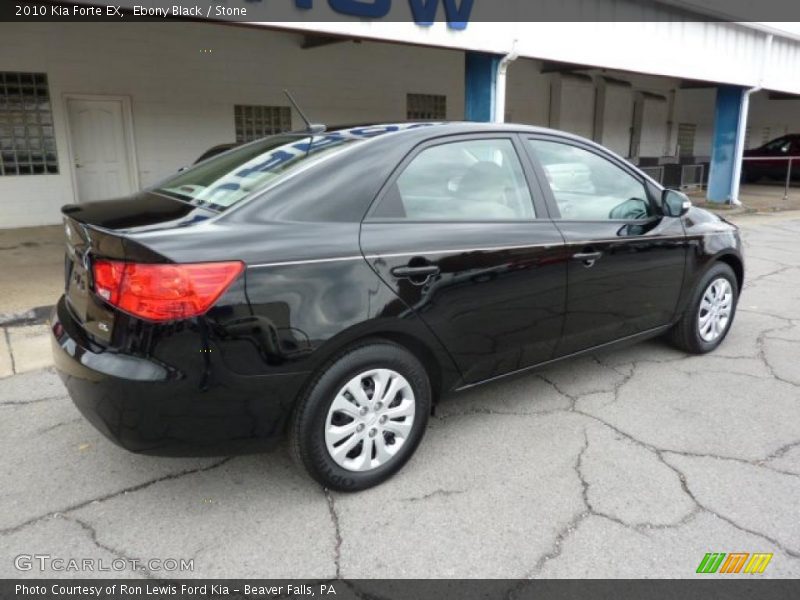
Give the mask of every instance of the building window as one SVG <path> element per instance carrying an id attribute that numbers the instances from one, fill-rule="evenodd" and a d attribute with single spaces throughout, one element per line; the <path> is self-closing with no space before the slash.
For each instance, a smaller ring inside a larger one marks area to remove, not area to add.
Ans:
<path id="1" fill-rule="evenodd" d="M 0 72 L 0 176 L 23 175 L 54 174 L 58 173 L 58 165 L 51 107 L 46 73 Z"/>
<path id="2" fill-rule="evenodd" d="M 694 155 L 694 151 L 696 131 L 696 125 L 689 123 L 679 123 L 678 128 L 678 137 L 679 157 L 688 157 Z"/>
<path id="3" fill-rule="evenodd" d="M 291 108 L 278 106 L 265 106 L 235 105 L 235 116 L 236 142 L 242 143 L 251 141 L 279 133 L 291 130 Z"/>
<path id="4" fill-rule="evenodd" d="M 407 119 L 411 121 L 432 120 L 445 120 L 447 112 L 446 107 L 446 95 L 417 94 L 407 94 Z"/>

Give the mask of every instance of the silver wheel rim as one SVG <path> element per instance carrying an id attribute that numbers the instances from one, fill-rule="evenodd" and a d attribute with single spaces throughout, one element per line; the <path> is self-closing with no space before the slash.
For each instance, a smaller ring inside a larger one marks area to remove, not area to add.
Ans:
<path id="1" fill-rule="evenodd" d="M 730 321 L 733 302 L 733 291 L 730 282 L 724 278 L 717 278 L 711 282 L 702 296 L 698 318 L 698 331 L 701 339 L 707 342 L 713 342 L 723 335 Z"/>
<path id="2" fill-rule="evenodd" d="M 369 471 L 389 463 L 397 454 L 406 442 L 411 432 L 415 414 L 415 397 L 409 382 L 397 372 L 389 369 L 373 369 L 355 376 L 339 390 L 330 407 L 325 424 L 325 442 L 331 458 L 340 466 L 349 471 Z"/>

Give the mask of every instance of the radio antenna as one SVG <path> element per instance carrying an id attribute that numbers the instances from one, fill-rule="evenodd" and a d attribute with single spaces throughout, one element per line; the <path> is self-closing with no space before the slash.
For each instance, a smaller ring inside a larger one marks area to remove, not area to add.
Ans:
<path id="1" fill-rule="evenodd" d="M 323 124 L 313 124 L 302 110 L 291 94 L 286 88 L 283 92 L 306 125 L 307 131 L 312 134 L 318 134 L 326 131 L 326 126 Z"/>

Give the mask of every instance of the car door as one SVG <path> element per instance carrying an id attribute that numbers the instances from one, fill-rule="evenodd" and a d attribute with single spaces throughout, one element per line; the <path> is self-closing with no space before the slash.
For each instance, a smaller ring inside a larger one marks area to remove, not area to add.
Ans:
<path id="1" fill-rule="evenodd" d="M 761 160 L 748 161 L 755 164 L 756 172 L 760 175 L 781 180 L 785 179 L 788 167 L 788 158 L 793 154 L 793 139 L 789 136 L 784 136 L 768 143 L 758 150 L 756 156 Z"/>
<path id="2" fill-rule="evenodd" d="M 526 160 L 521 160 L 524 150 L 515 135 L 484 135 L 441 137 L 417 147 L 391 176 L 362 224 L 361 249 L 372 268 L 409 308 L 417 313 L 451 353 L 467 384 L 489 379 L 551 358 L 562 328 L 566 298 L 566 269 L 562 236 L 547 214 L 541 191 Z"/>
<path id="3" fill-rule="evenodd" d="M 791 178 L 796 179 L 800 178 L 800 137 L 792 137 L 792 145 L 789 153 L 791 158 Z M 789 168 L 787 164 L 787 172 Z"/>
<path id="4" fill-rule="evenodd" d="M 595 146 L 566 138 L 542 136 L 526 136 L 526 145 L 544 189 L 549 208 L 566 242 L 569 259 L 567 306 L 563 337 L 556 351 L 558 357 L 668 325 L 673 319 L 681 289 L 686 259 L 687 245 L 681 220 L 663 216 L 655 199 L 656 188 L 627 163 Z"/>

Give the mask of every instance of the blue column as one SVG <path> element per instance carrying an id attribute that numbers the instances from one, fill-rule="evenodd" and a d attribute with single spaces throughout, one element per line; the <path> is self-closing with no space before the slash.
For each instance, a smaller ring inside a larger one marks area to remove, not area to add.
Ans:
<path id="1" fill-rule="evenodd" d="M 465 117 L 466 121 L 491 122 L 494 116 L 497 69 L 501 57 L 497 55 L 475 52 L 465 52 Z"/>
<path id="2" fill-rule="evenodd" d="M 744 131 L 739 131 L 740 122 L 743 106 L 745 88 L 734 86 L 718 86 L 717 91 L 710 171 L 707 197 L 709 201 L 723 203 L 730 202 L 733 194 L 737 160 L 736 151 L 738 137 L 744 135 Z"/>

